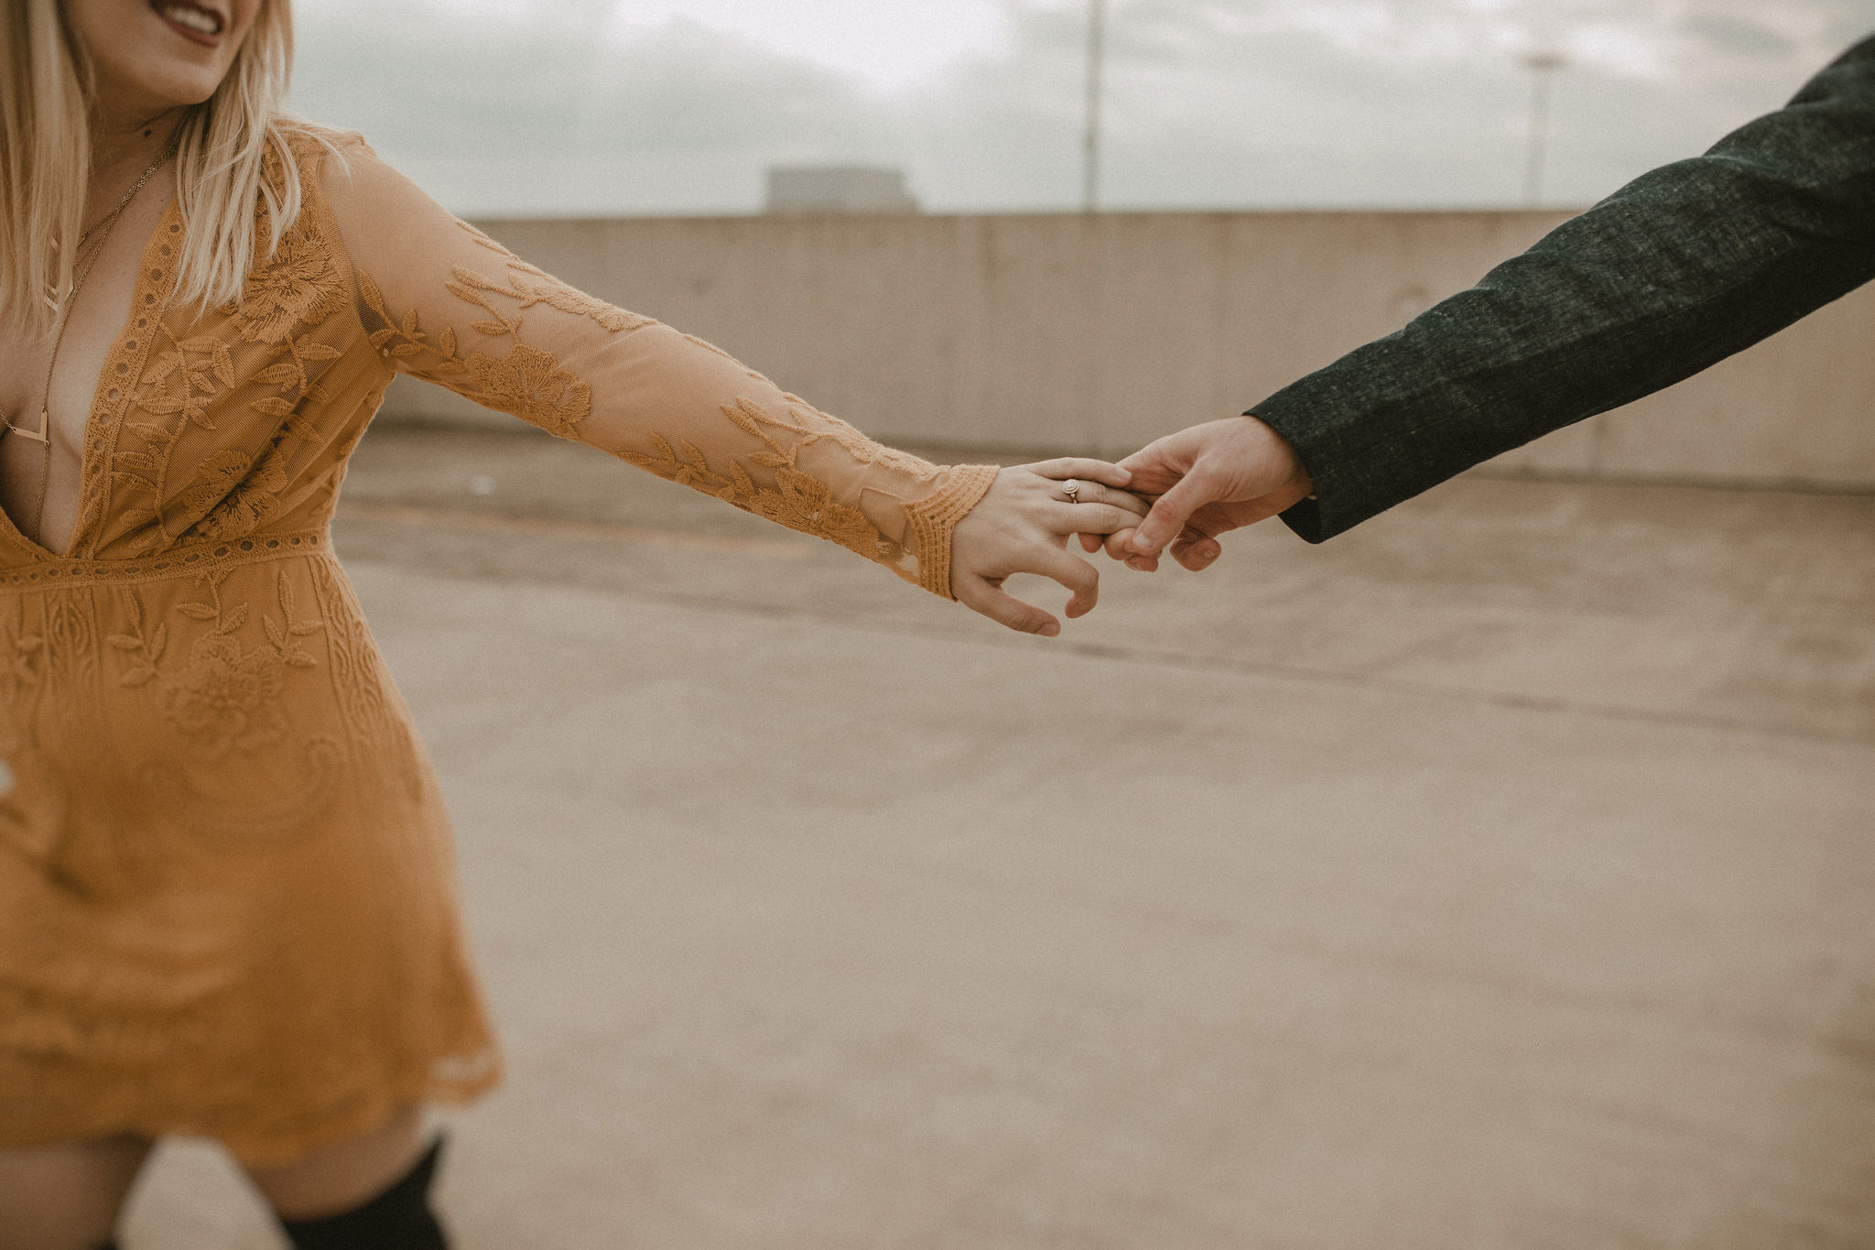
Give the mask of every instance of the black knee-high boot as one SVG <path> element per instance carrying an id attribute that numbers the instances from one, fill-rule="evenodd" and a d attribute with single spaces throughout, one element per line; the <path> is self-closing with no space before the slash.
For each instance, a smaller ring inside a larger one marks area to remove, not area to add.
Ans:
<path id="1" fill-rule="evenodd" d="M 443 1145 L 439 1138 L 406 1175 L 373 1199 L 352 1210 L 317 1219 L 280 1221 L 295 1250 L 447 1250 L 448 1242 L 427 1198 Z"/>

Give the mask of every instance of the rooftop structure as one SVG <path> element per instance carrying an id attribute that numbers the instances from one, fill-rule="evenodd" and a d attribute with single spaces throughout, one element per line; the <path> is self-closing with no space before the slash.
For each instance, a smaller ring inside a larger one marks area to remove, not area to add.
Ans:
<path id="1" fill-rule="evenodd" d="M 920 207 L 908 187 L 903 169 L 861 166 L 773 166 L 768 171 L 767 211 L 772 214 L 917 213 Z"/>

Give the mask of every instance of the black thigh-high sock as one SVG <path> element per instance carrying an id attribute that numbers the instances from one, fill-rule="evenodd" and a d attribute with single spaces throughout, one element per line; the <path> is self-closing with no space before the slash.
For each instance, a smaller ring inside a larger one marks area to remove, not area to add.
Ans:
<path id="1" fill-rule="evenodd" d="M 427 1199 L 442 1147 L 440 1137 L 405 1176 L 374 1198 L 352 1210 L 317 1219 L 280 1221 L 295 1250 L 447 1250 L 448 1242 Z"/>

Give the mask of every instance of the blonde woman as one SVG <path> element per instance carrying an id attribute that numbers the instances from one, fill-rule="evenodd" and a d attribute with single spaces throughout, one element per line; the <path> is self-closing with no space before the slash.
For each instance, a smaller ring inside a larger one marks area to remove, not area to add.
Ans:
<path id="1" fill-rule="evenodd" d="M 299 1247 L 434 1247 L 444 1243 L 425 1194 L 436 1154 L 418 1140 L 423 1105 L 470 1100 L 497 1081 L 498 1056 L 459 933 L 446 822 L 434 780 L 325 533 L 345 463 L 395 373 L 408 372 L 799 530 L 817 534 L 1017 629 L 1056 633 L 1054 617 L 1001 591 L 1004 576 L 1037 571 L 1070 587 L 1069 616 L 1093 607 L 1096 573 L 1064 548 L 1068 535 L 1112 533 L 1145 513 L 1113 465 L 1068 459 L 1010 469 L 933 465 L 871 442 L 698 341 L 566 287 L 451 217 L 358 142 L 281 116 L 292 47 L 288 0 L 7 0 L 0 33 L 0 760 L 0 1250 L 65 1250 L 103 1245 L 154 1138 L 177 1132 L 218 1138 L 247 1169 Z"/>

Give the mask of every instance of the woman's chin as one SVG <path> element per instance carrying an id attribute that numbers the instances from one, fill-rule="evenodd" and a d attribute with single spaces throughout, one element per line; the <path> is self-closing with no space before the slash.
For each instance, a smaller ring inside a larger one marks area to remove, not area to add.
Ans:
<path id="1" fill-rule="evenodd" d="M 92 56 L 97 104 L 105 117 L 135 120 L 178 107 L 200 104 L 212 97 L 230 69 L 245 34 L 245 28 L 233 30 L 216 46 L 205 46 L 178 33 L 167 20 L 153 11 L 143 0 L 114 0 L 114 7 L 100 7 L 104 0 L 89 4 L 74 4 L 74 15 L 84 19 L 79 32 Z M 136 16 L 126 12 L 120 7 L 133 4 Z"/>
<path id="2" fill-rule="evenodd" d="M 135 83 L 112 83 L 100 81 L 98 88 L 99 100 L 105 114 L 139 120 L 176 109 L 199 105 L 212 97 L 222 81 L 222 77 L 209 73 L 180 70 L 174 73 L 142 74 Z"/>

